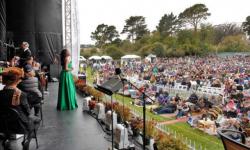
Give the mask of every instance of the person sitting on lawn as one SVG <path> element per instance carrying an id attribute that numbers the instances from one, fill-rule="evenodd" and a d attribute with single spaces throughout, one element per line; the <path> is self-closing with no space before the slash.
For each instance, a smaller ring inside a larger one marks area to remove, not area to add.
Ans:
<path id="1" fill-rule="evenodd" d="M 168 101 L 169 100 L 169 96 L 168 92 L 163 92 L 163 93 L 159 95 L 157 99 L 159 104 L 161 105 L 165 105 Z"/>
<path id="2" fill-rule="evenodd" d="M 184 104 L 186 103 L 180 103 L 182 104 L 178 105 L 178 112 L 176 116 L 176 118 L 179 118 L 187 115 L 190 109 L 189 109 L 188 105 Z"/>
<path id="3" fill-rule="evenodd" d="M 225 109 L 227 116 L 228 118 L 232 117 L 230 118 L 236 118 L 237 115 L 236 110 L 237 110 L 236 105 L 233 99 L 230 99 L 228 103 L 226 104 Z"/>
<path id="4" fill-rule="evenodd" d="M 192 93 L 194 94 L 191 94 L 187 101 L 193 104 L 197 104 L 198 99 L 198 95 L 197 97 L 196 93 Z"/>
<path id="5" fill-rule="evenodd" d="M 177 109 L 177 105 L 176 101 L 170 101 L 169 103 L 164 106 L 161 106 L 157 108 L 153 109 L 153 112 L 156 114 L 167 114 L 174 113 Z"/>

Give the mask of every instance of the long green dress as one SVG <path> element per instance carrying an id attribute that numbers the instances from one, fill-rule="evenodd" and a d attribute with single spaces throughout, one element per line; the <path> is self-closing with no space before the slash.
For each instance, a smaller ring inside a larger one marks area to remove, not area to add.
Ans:
<path id="1" fill-rule="evenodd" d="M 72 110 L 78 107 L 76 99 L 76 94 L 75 85 L 73 80 L 73 76 L 71 72 L 63 69 L 60 74 L 59 87 L 58 97 L 57 110 Z M 72 67 L 72 63 L 71 61 L 68 65 L 68 68 L 71 69 Z"/>

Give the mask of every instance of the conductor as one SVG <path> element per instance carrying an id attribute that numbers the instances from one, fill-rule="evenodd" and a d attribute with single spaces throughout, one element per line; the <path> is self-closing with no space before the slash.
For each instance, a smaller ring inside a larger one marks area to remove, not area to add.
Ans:
<path id="1" fill-rule="evenodd" d="M 26 61 L 31 57 L 32 57 L 31 51 L 30 51 L 29 47 L 29 43 L 27 42 L 22 42 L 21 46 L 20 47 L 20 51 L 19 56 L 20 58 L 19 63 L 19 67 L 23 67 L 24 66 Z"/>

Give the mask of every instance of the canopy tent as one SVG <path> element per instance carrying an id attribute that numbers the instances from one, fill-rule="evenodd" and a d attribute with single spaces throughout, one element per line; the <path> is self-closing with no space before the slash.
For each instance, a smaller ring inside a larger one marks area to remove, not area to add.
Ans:
<path id="1" fill-rule="evenodd" d="M 152 58 L 156 58 L 156 55 L 150 54 L 146 57 Z"/>
<path id="2" fill-rule="evenodd" d="M 82 57 L 84 56 L 79 56 L 79 61 L 86 61 L 86 58 Z"/>
<path id="3" fill-rule="evenodd" d="M 87 59 L 89 60 L 101 60 L 103 58 L 99 56 L 92 56 Z"/>
<path id="4" fill-rule="evenodd" d="M 107 56 L 105 55 L 100 57 L 103 59 L 108 60 L 112 60 L 112 57 L 111 56 Z"/>
<path id="5" fill-rule="evenodd" d="M 148 62 L 152 62 L 156 59 L 156 55 L 150 54 L 146 57 L 145 56 L 145 60 L 150 61 Z"/>
<path id="6" fill-rule="evenodd" d="M 136 55 L 126 55 L 120 58 L 123 60 L 126 59 L 141 59 L 141 57 Z"/>
<path id="7" fill-rule="evenodd" d="M 121 58 L 121 65 L 127 65 L 129 61 L 130 62 L 135 61 L 137 62 L 140 62 L 141 61 L 141 57 L 136 55 L 126 55 L 122 57 Z"/>

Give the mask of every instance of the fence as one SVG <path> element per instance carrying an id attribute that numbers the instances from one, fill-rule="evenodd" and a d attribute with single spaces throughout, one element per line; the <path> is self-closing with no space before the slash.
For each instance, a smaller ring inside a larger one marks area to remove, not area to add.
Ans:
<path id="1" fill-rule="evenodd" d="M 173 135 L 174 138 L 179 139 L 185 143 L 190 149 L 191 150 L 206 150 L 206 147 L 199 143 L 196 143 L 196 142 L 192 140 L 180 133 L 175 132 L 177 131 L 172 130 L 165 125 L 160 123 L 157 123 L 156 128 L 162 132 L 169 135 L 169 134 Z M 142 111 L 140 111 L 134 108 L 131 108 L 131 113 L 137 117 L 143 118 L 143 116 Z M 148 121 L 152 121 L 152 120 L 156 121 L 154 119 L 147 115 L 146 114 L 146 120 Z"/>
<path id="2" fill-rule="evenodd" d="M 224 90 L 221 88 L 203 87 L 199 87 L 196 89 L 192 89 L 188 90 L 183 86 L 176 84 L 178 85 L 173 88 L 169 87 L 165 86 L 166 87 L 161 86 L 157 86 L 157 91 L 160 88 L 169 92 L 169 94 L 175 96 L 178 92 L 179 96 L 186 98 L 188 97 L 194 92 L 199 96 L 207 95 L 208 96 L 217 96 Z M 181 133 L 179 133 L 171 129 L 166 125 L 162 124 L 159 122 L 157 122 L 157 124 L 156 128 L 164 133 L 169 135 L 169 134 L 173 135 L 174 138 L 179 139 L 189 146 L 188 147 L 192 150 L 207 150 L 207 148 L 203 145 L 200 143 L 198 143 L 193 140 L 186 137 Z M 126 104 L 124 105 L 128 107 L 131 109 L 131 113 L 137 117 L 142 118 L 143 118 L 143 108 L 139 109 L 134 107 L 130 107 L 130 105 Z M 155 120 L 154 118 L 148 115 L 146 115 L 146 121 L 150 121 Z M 122 102 L 118 100 L 117 102 L 120 104 L 124 104 Z M 217 93 L 214 92 L 216 91 Z"/>

